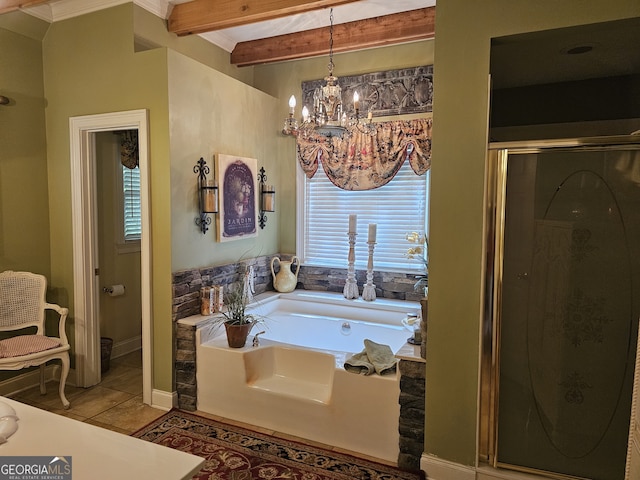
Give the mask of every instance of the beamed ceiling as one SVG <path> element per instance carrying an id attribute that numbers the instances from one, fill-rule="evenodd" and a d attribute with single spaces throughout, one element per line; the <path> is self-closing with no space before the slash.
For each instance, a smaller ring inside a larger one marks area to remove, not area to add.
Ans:
<path id="1" fill-rule="evenodd" d="M 164 4 L 167 15 L 167 29 L 178 36 L 199 35 L 230 52 L 231 63 L 240 66 L 247 66 L 324 55 L 329 52 L 329 9 L 335 7 L 333 42 L 334 52 L 339 53 L 433 38 L 435 30 L 435 0 L 188 0 L 131 0 L 141 5 L 154 4 Z M 66 10 L 73 10 L 75 5 L 80 12 L 85 8 L 82 0 L 0 0 L 0 14 L 18 9 L 27 9 L 40 5 L 53 11 L 64 5 Z M 105 4 L 103 8 L 125 1 L 109 0 L 90 0 L 91 5 Z"/>
<path id="2" fill-rule="evenodd" d="M 350 3 L 359 3 L 353 0 L 276 0 L 268 2 L 257 0 L 194 0 L 175 5 L 168 19 L 168 30 L 179 35 L 185 35 L 203 33 L 286 17 Z M 435 7 L 428 7 L 334 25 L 334 52 L 338 53 L 433 38 L 435 31 Z M 329 53 L 329 26 L 262 38 L 237 43 L 231 54 L 231 63 L 240 66 L 244 66 L 323 55 Z"/>

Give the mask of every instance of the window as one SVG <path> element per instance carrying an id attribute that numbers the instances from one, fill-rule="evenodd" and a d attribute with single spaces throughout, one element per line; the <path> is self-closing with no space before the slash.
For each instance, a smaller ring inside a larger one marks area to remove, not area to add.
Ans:
<path id="1" fill-rule="evenodd" d="M 140 192 L 140 172 L 139 167 L 131 169 L 124 166 L 118 161 L 118 177 L 121 188 L 119 190 L 121 193 L 119 209 L 121 216 L 121 237 L 118 243 L 118 252 L 125 253 L 132 251 L 138 251 L 141 237 L 141 215 Z"/>
<path id="2" fill-rule="evenodd" d="M 406 161 L 395 177 L 385 186 L 369 191 L 347 191 L 334 186 L 325 175 L 321 163 L 313 178 L 308 180 L 299 168 L 297 254 L 305 265 L 346 268 L 349 245 L 347 235 L 349 214 L 357 213 L 356 268 L 366 269 L 368 257 L 368 223 L 377 223 L 377 237 L 374 255 L 374 268 L 379 271 L 410 272 L 422 272 L 424 267 L 421 262 L 406 258 L 405 254 L 410 245 L 405 238 L 406 233 L 413 231 L 424 232 L 428 207 L 429 172 L 421 176 L 415 174 Z"/>

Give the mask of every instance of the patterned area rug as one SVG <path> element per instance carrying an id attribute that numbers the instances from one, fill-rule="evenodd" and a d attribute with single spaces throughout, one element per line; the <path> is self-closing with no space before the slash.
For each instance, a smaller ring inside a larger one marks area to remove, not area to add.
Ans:
<path id="1" fill-rule="evenodd" d="M 172 410 L 131 436 L 193 454 L 205 458 L 207 462 L 193 479 L 228 480 L 274 479 L 305 480 L 417 480 L 426 478 L 422 472 L 408 472 L 348 455 L 330 451 L 296 442 L 285 440 L 205 418 L 179 410 Z"/>

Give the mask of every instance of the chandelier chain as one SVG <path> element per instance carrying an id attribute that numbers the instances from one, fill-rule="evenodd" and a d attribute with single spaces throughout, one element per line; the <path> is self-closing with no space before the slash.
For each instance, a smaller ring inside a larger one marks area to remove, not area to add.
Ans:
<path id="1" fill-rule="evenodd" d="M 333 8 L 331 8 L 330 11 L 330 37 L 329 48 L 330 46 L 329 53 L 329 62 L 328 67 L 330 76 L 333 76 L 334 63 L 333 60 L 333 18 L 334 20 L 333 13 Z"/>

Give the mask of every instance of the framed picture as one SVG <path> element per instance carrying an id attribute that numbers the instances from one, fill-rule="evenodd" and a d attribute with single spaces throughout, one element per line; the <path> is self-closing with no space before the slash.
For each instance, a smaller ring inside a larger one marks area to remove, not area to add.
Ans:
<path id="1" fill-rule="evenodd" d="M 217 217 L 217 238 L 219 242 L 224 242 L 257 236 L 258 191 L 257 178 L 257 159 L 246 158 L 222 154 L 218 154 L 216 166 L 221 208 Z"/>

